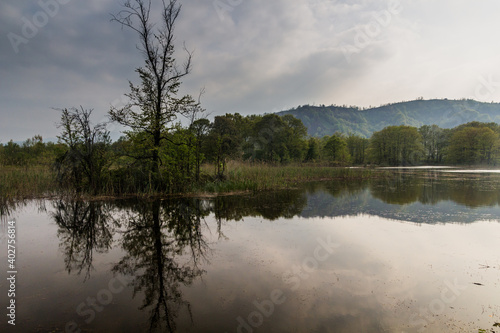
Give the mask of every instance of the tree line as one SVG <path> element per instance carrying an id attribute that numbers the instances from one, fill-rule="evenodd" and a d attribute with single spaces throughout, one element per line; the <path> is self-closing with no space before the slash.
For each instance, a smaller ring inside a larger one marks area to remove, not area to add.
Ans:
<path id="1" fill-rule="evenodd" d="M 451 129 L 444 129 L 434 125 L 425 125 L 419 128 L 407 126 L 390 126 L 372 135 L 369 148 L 368 163 L 391 165 L 439 164 L 480 165 L 496 165 L 500 157 L 500 126 L 496 123 L 485 123 L 476 121 L 460 125 Z"/>
<path id="2" fill-rule="evenodd" d="M 143 191 L 179 192 L 202 182 L 224 180 L 228 161 L 262 162 L 283 165 L 290 163 L 303 163 L 336 166 L 367 165 L 385 165 L 389 166 L 431 164 L 473 164 L 496 165 L 500 157 L 500 126 L 495 123 L 472 122 L 449 129 L 426 125 L 419 128 L 404 125 L 387 127 L 368 138 L 338 133 L 320 138 L 308 137 L 307 130 L 300 120 L 291 115 L 279 116 L 275 114 L 243 116 L 237 113 L 217 116 L 211 121 L 205 118 L 193 120 L 187 127 L 177 123 L 166 134 L 157 148 L 144 132 L 128 132 L 117 141 L 111 142 L 105 124 L 92 125 L 91 120 L 92 109 L 63 109 L 59 127 L 61 131 L 58 143 L 46 142 L 38 135 L 20 144 L 11 141 L 0 146 L 0 165 L 5 166 L 29 166 L 38 165 L 53 166 L 61 185 L 72 188 L 77 191 L 119 193 Z M 205 162 L 213 165 L 213 175 L 201 173 L 201 167 Z"/>

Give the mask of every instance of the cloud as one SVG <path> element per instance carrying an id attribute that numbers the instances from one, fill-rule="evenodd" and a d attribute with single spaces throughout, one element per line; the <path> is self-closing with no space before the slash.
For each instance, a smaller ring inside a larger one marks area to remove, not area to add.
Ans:
<path id="1" fill-rule="evenodd" d="M 21 140 L 38 133 L 53 139 L 58 132 L 54 125 L 59 119 L 59 114 L 52 109 L 79 106 L 96 109 L 97 120 L 103 119 L 112 100 L 120 97 L 126 90 L 128 86 L 126 75 L 132 76 L 134 68 L 140 58 L 134 54 L 126 51 L 124 46 L 127 37 L 131 37 L 131 33 L 123 32 L 119 26 L 111 24 L 109 12 L 115 9 L 110 1 L 90 1 L 84 4 L 73 1 L 61 6 L 55 15 L 49 19 L 47 24 L 39 28 L 36 34 L 25 43 L 19 45 L 19 52 L 15 52 L 8 38 L 1 38 L 0 43 L 3 64 L 0 70 L 0 74 L 2 78 L 0 96 L 2 103 L 0 114 L 0 141 L 4 142 L 11 138 Z M 19 6 L 15 9 L 10 5 L 2 4 L 0 21 L 7 25 L 2 30 L 18 34 L 24 38 L 23 29 L 24 22 L 28 21 L 34 24 L 33 17 L 44 10 L 39 6 Z"/>
<path id="2" fill-rule="evenodd" d="M 193 0 L 182 2 L 183 8 L 176 28 L 177 58 L 181 63 L 184 59 L 183 44 L 194 53 L 192 73 L 185 78 L 181 93 L 197 94 L 203 86 L 206 90 L 202 103 L 214 115 L 230 112 L 251 113 L 271 112 L 306 103 L 329 104 L 374 105 L 419 97 L 457 98 L 466 97 L 474 98 L 479 76 L 500 79 L 497 56 L 500 49 L 492 39 L 500 24 L 494 16 L 500 5 L 492 0 L 476 3 L 446 0 L 438 2 L 419 0 L 400 2 L 400 12 L 392 13 L 390 8 L 398 8 L 397 0 L 363 0 L 351 1 L 329 0 L 272 1 L 256 0 Z M 22 36 L 23 25 L 43 10 L 38 2 L 19 1 L 0 3 L 0 143 L 9 139 L 22 140 L 38 133 L 48 138 L 58 135 L 54 125 L 59 116 L 51 107 L 82 106 L 95 109 L 96 120 L 105 119 L 110 104 L 128 92 L 128 81 L 138 82 L 134 69 L 144 64 L 136 46 L 139 41 L 134 32 L 110 21 L 111 14 L 120 11 L 120 1 L 93 0 L 84 2 L 70 0 L 59 8 L 28 42 L 20 44 L 16 54 L 7 35 L 11 32 Z M 488 93 L 487 99 L 500 99 L 500 90 Z M 42 0 L 48 2 L 62 0 Z"/>

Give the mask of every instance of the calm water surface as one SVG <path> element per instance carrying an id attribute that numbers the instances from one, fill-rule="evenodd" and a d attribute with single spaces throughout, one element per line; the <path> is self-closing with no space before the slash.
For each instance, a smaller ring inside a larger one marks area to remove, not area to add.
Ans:
<path id="1" fill-rule="evenodd" d="M 170 200 L 98 202 L 51 201 L 4 204 L 0 235 L 0 268 L 7 277 L 7 222 L 15 219 L 17 226 L 16 332 L 382 332 L 476 332 L 480 329 L 490 329 L 500 318 L 500 175 L 488 173 L 465 173 L 402 169 L 392 171 L 393 177 L 368 181 L 310 184 L 295 190 L 205 199 L 194 198 Z M 0 305 L 3 310 L 0 332 L 14 331 L 6 322 L 8 285 L 4 276 L 0 282 Z"/>

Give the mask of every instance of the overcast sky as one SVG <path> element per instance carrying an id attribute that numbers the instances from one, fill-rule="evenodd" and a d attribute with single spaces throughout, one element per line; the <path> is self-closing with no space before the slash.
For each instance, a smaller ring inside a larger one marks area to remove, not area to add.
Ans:
<path id="1" fill-rule="evenodd" d="M 194 51 L 192 72 L 184 81 L 181 92 L 197 96 L 200 89 L 205 87 L 202 105 L 213 115 L 238 112 L 244 114 L 274 112 L 305 104 L 376 106 L 382 104 L 418 98 L 471 98 L 483 101 L 500 101 L 500 44 L 496 35 L 500 29 L 500 0 L 428 0 L 214 0 L 184 0 L 176 32 L 177 43 Z M 95 121 L 104 121 L 111 105 L 119 106 L 128 90 L 128 81 L 138 82 L 134 69 L 144 64 L 136 46 L 138 39 L 134 33 L 109 20 L 112 14 L 119 11 L 122 0 L 9 0 L 0 2 L 0 142 L 20 141 L 39 133 L 46 139 L 55 138 L 59 131 L 55 126 L 61 114 L 52 108 L 81 107 L 94 109 Z M 177 47 L 177 57 L 180 62 L 185 58 L 181 47 Z"/>

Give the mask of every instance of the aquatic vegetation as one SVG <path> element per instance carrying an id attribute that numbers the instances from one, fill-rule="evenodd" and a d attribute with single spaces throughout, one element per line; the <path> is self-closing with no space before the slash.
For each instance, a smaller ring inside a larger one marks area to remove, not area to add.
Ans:
<path id="1" fill-rule="evenodd" d="M 17 199 L 22 199 L 39 198 L 53 193 L 57 191 L 57 187 L 53 172 L 49 167 L 41 166 L 34 167 L 4 167 L 0 168 L 0 196 L 4 198 Z"/>

